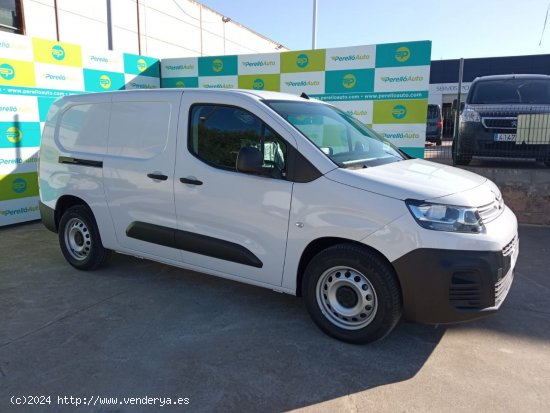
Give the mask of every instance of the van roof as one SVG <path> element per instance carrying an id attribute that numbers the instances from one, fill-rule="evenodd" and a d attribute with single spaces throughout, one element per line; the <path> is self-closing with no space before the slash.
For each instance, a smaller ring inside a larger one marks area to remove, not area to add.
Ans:
<path id="1" fill-rule="evenodd" d="M 76 95 L 72 95 L 72 97 L 82 97 L 79 99 L 85 99 L 89 96 L 105 95 L 109 94 L 115 99 L 118 97 L 128 97 L 128 95 L 137 94 L 150 94 L 167 93 L 165 94 L 175 93 L 179 94 L 184 93 L 188 93 L 209 95 L 213 94 L 220 95 L 242 95 L 264 100 L 289 100 L 304 101 L 304 98 L 293 94 L 279 92 L 258 90 L 232 89 L 217 89 L 195 88 L 156 88 L 158 89 L 135 90 L 126 90 L 92 93 L 87 93 Z"/>
<path id="2" fill-rule="evenodd" d="M 482 81 L 503 80 L 524 79 L 537 79 L 550 80 L 550 75 L 534 74 L 508 74 L 506 75 L 491 75 L 478 77 L 473 81 L 477 82 Z"/>

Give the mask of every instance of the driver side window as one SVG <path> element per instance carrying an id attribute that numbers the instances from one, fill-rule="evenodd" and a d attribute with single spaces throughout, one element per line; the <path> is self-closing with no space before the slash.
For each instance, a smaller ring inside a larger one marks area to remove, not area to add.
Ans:
<path id="1" fill-rule="evenodd" d="M 263 168 L 273 169 L 272 177 L 286 177 L 286 170 L 287 146 L 280 136 L 261 120 L 250 112 L 238 107 L 207 104 L 195 105 L 191 108 L 190 125 L 188 147 L 191 153 L 204 162 L 214 167 L 237 172 L 236 163 L 239 150 L 244 147 L 254 147 L 262 152 L 263 160 Z"/>

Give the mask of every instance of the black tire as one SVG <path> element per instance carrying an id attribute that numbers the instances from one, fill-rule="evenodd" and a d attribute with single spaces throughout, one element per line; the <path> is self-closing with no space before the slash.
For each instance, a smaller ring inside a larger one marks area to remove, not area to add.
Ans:
<path id="1" fill-rule="evenodd" d="M 452 146 L 452 155 L 454 164 L 460 166 L 466 166 L 471 162 L 472 158 L 472 154 L 466 154 L 456 151 L 455 145 L 455 141 L 453 141 Z"/>
<path id="2" fill-rule="evenodd" d="M 461 166 L 468 166 L 471 161 L 472 157 L 470 156 L 468 156 L 457 154 L 455 161 L 455 164 Z"/>
<path id="3" fill-rule="evenodd" d="M 545 160 L 544 163 L 546 167 L 550 168 L 550 160 Z"/>
<path id="4" fill-rule="evenodd" d="M 58 234 L 60 246 L 65 259 L 74 267 L 80 270 L 94 270 L 104 265 L 110 256 L 111 251 L 103 247 L 96 222 L 90 209 L 83 205 L 80 205 L 71 207 L 65 211 L 60 220 Z"/>
<path id="5" fill-rule="evenodd" d="M 320 252 L 308 264 L 304 276 L 302 289 L 310 316 L 320 329 L 336 339 L 355 344 L 365 344 L 381 339 L 390 333 L 399 321 L 402 313 L 402 303 L 400 287 L 392 267 L 374 252 L 353 244 L 338 244 Z"/>

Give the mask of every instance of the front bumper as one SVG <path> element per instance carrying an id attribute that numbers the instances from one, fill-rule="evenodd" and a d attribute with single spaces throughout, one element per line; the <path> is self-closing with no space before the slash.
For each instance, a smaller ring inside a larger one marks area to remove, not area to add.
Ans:
<path id="1" fill-rule="evenodd" d="M 541 160 L 550 160 L 550 144 L 546 143 L 525 142 L 517 143 L 514 141 L 509 142 L 495 141 L 495 133 L 504 133 L 517 134 L 517 129 L 495 129 L 485 128 L 481 122 L 461 122 L 459 130 L 459 151 L 461 155 L 468 156 L 491 156 L 517 158 L 525 158 Z"/>
<path id="2" fill-rule="evenodd" d="M 428 248 L 416 249 L 397 259 L 393 264 L 401 284 L 405 318 L 412 321 L 431 324 L 444 324 L 471 320 L 485 316 L 497 311 L 506 297 L 513 281 L 513 273 L 519 249 L 519 241 L 517 235 L 500 251 L 447 250 Z"/>

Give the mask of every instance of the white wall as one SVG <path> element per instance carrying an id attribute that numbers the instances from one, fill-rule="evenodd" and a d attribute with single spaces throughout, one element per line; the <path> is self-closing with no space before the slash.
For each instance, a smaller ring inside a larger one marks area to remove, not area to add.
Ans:
<path id="1" fill-rule="evenodd" d="M 250 30 L 234 21 L 223 22 L 222 15 L 192 0 L 139 0 L 139 25 L 141 36 L 141 54 L 162 58 L 275 52 L 289 50 L 284 47 L 277 49 L 278 43 Z M 79 44 L 91 48 L 108 49 L 107 0 L 57 0 L 60 41 Z M 113 51 L 138 54 L 138 25 L 136 0 L 110 0 L 111 7 Z M 56 39 L 54 0 L 23 0 L 26 36 Z"/>

